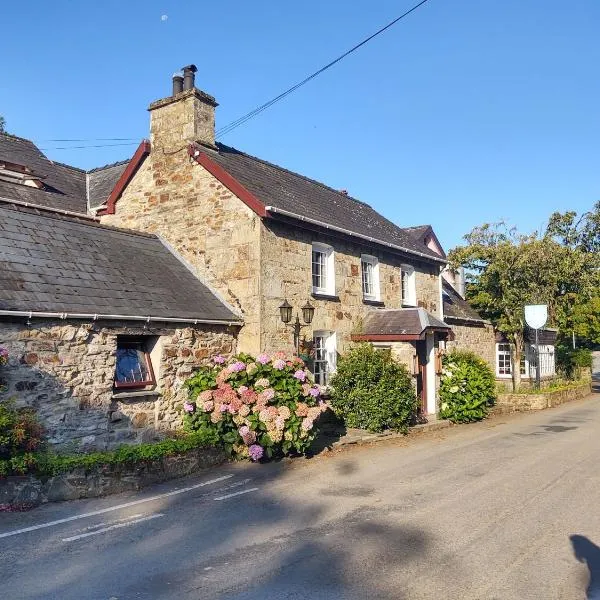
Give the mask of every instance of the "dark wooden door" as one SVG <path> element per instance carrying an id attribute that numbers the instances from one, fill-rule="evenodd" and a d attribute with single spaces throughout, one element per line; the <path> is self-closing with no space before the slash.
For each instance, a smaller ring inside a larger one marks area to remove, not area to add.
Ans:
<path id="1" fill-rule="evenodd" d="M 426 414 L 427 410 L 427 378 L 426 373 L 427 363 L 426 340 L 416 342 L 417 368 L 417 393 L 420 403 L 419 414 Z"/>

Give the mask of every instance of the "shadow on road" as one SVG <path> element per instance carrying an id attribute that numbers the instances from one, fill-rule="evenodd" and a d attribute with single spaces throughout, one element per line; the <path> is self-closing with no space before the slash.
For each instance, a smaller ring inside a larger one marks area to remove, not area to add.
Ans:
<path id="1" fill-rule="evenodd" d="M 600 600 L 600 548 L 586 537 L 581 535 L 571 535 L 570 539 L 575 557 L 579 562 L 586 563 L 589 571 L 589 584 L 587 590 L 587 600 Z"/>

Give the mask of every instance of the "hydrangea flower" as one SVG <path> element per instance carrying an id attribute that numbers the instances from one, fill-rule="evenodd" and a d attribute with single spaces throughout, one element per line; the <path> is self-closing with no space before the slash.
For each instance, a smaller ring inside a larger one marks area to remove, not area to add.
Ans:
<path id="1" fill-rule="evenodd" d="M 212 412 L 214 409 L 214 403 L 212 400 L 208 400 L 203 403 L 203 410 L 206 412 Z"/>
<path id="2" fill-rule="evenodd" d="M 290 418 L 291 414 L 290 410 L 286 405 L 279 407 L 278 412 L 281 417 L 286 420 Z"/>
<path id="3" fill-rule="evenodd" d="M 294 374 L 294 378 L 298 379 L 300 381 L 304 382 L 306 378 L 306 372 L 303 370 L 297 370 Z"/>
<path id="4" fill-rule="evenodd" d="M 258 367 L 258 365 L 254 362 L 250 362 L 246 367 L 246 371 L 248 375 L 251 375 L 257 371 Z"/>
<path id="5" fill-rule="evenodd" d="M 240 372 L 246 369 L 246 364 L 241 361 L 237 361 L 232 364 L 229 367 L 230 372 L 234 373 L 239 372 Z"/>
<path id="6" fill-rule="evenodd" d="M 307 431 L 311 430 L 313 427 L 313 420 L 308 417 L 302 420 L 301 426 L 302 430 Z"/>
<path id="7" fill-rule="evenodd" d="M 256 381 L 255 386 L 256 387 L 268 388 L 270 384 L 269 380 L 265 378 L 261 378 Z"/>
<path id="8" fill-rule="evenodd" d="M 320 391 L 319 387 L 315 387 L 317 386 L 313 387 L 309 390 L 309 394 L 313 397 L 316 398 L 320 395 Z"/>
<path id="9" fill-rule="evenodd" d="M 263 365 L 264 365 L 270 362 L 270 358 L 268 354 L 264 353 L 262 353 L 258 355 L 256 361 Z"/>
<path id="10" fill-rule="evenodd" d="M 4 365 L 7 364 L 8 360 L 9 354 L 7 349 L 3 347 L 0 347 L 0 365 Z"/>
<path id="11" fill-rule="evenodd" d="M 250 413 L 250 409 L 248 405 L 246 404 L 244 404 L 239 410 L 239 415 L 243 416 L 241 417 L 246 417 Z"/>
<path id="12" fill-rule="evenodd" d="M 186 401 L 183 405 L 183 408 L 185 412 L 190 413 L 194 412 L 195 407 L 194 404 L 190 403 Z"/>
<path id="13" fill-rule="evenodd" d="M 225 363 L 225 359 L 224 357 L 220 355 L 216 355 L 212 359 L 215 364 L 223 364 Z"/>
<path id="14" fill-rule="evenodd" d="M 204 402 L 211 400 L 213 397 L 213 391 L 211 390 L 205 390 L 199 394 L 198 399 L 199 401 Z"/>
<path id="15" fill-rule="evenodd" d="M 302 417 L 306 417 L 308 414 L 309 406 L 305 403 L 302 402 L 298 403 L 297 408 L 295 412 L 296 416 Z"/>
<path id="16" fill-rule="evenodd" d="M 282 370 L 286 367 L 286 363 L 285 360 L 281 359 L 278 359 L 273 362 L 273 368 L 277 370 Z"/>
<path id="17" fill-rule="evenodd" d="M 272 388 L 268 388 L 262 391 L 260 395 L 263 398 L 268 401 L 272 400 L 275 396 L 275 390 Z"/>
<path id="18" fill-rule="evenodd" d="M 243 385 L 239 387 L 238 390 L 237 390 L 240 395 L 247 391 L 248 391 L 249 388 L 246 386 Z"/>
<path id="19" fill-rule="evenodd" d="M 248 449 L 249 454 L 250 458 L 254 461 L 257 461 L 261 459 L 264 453 L 264 449 L 260 445 L 256 444 L 252 444 Z"/>

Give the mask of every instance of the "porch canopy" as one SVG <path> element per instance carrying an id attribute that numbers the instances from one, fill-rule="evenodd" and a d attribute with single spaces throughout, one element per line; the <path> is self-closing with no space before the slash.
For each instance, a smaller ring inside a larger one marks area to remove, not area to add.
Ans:
<path id="1" fill-rule="evenodd" d="M 388 309 L 377 309 L 369 312 L 364 320 L 361 331 L 351 335 L 352 341 L 413 341 L 424 340 L 427 334 L 432 332 L 437 334 L 439 339 L 452 340 L 454 336 L 451 327 L 421 307 L 416 308 Z"/>

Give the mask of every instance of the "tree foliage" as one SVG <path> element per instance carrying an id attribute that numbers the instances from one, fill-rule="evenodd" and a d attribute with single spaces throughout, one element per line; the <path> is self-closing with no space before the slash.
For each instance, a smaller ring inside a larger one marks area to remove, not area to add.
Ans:
<path id="1" fill-rule="evenodd" d="M 6 133 L 6 128 L 5 130 L 6 123 L 4 117 L 3 118 L 0 114 L 0 133 Z"/>
<path id="2" fill-rule="evenodd" d="M 555 213 L 551 216 L 547 230 L 541 234 L 523 234 L 503 223 L 487 224 L 474 228 L 465 238 L 467 244 L 454 249 L 448 254 L 452 265 L 465 267 L 468 274 L 467 298 L 482 316 L 490 320 L 497 329 L 506 335 L 513 348 L 513 364 L 519 365 L 524 346 L 524 305 L 529 304 L 548 304 L 549 324 L 568 334 L 574 325 L 576 315 L 585 314 L 589 303 L 594 303 L 600 281 L 599 258 L 600 202 L 593 211 L 578 219 L 575 213 Z M 519 369 L 513 369 L 513 385 L 516 389 L 520 383 Z"/>

